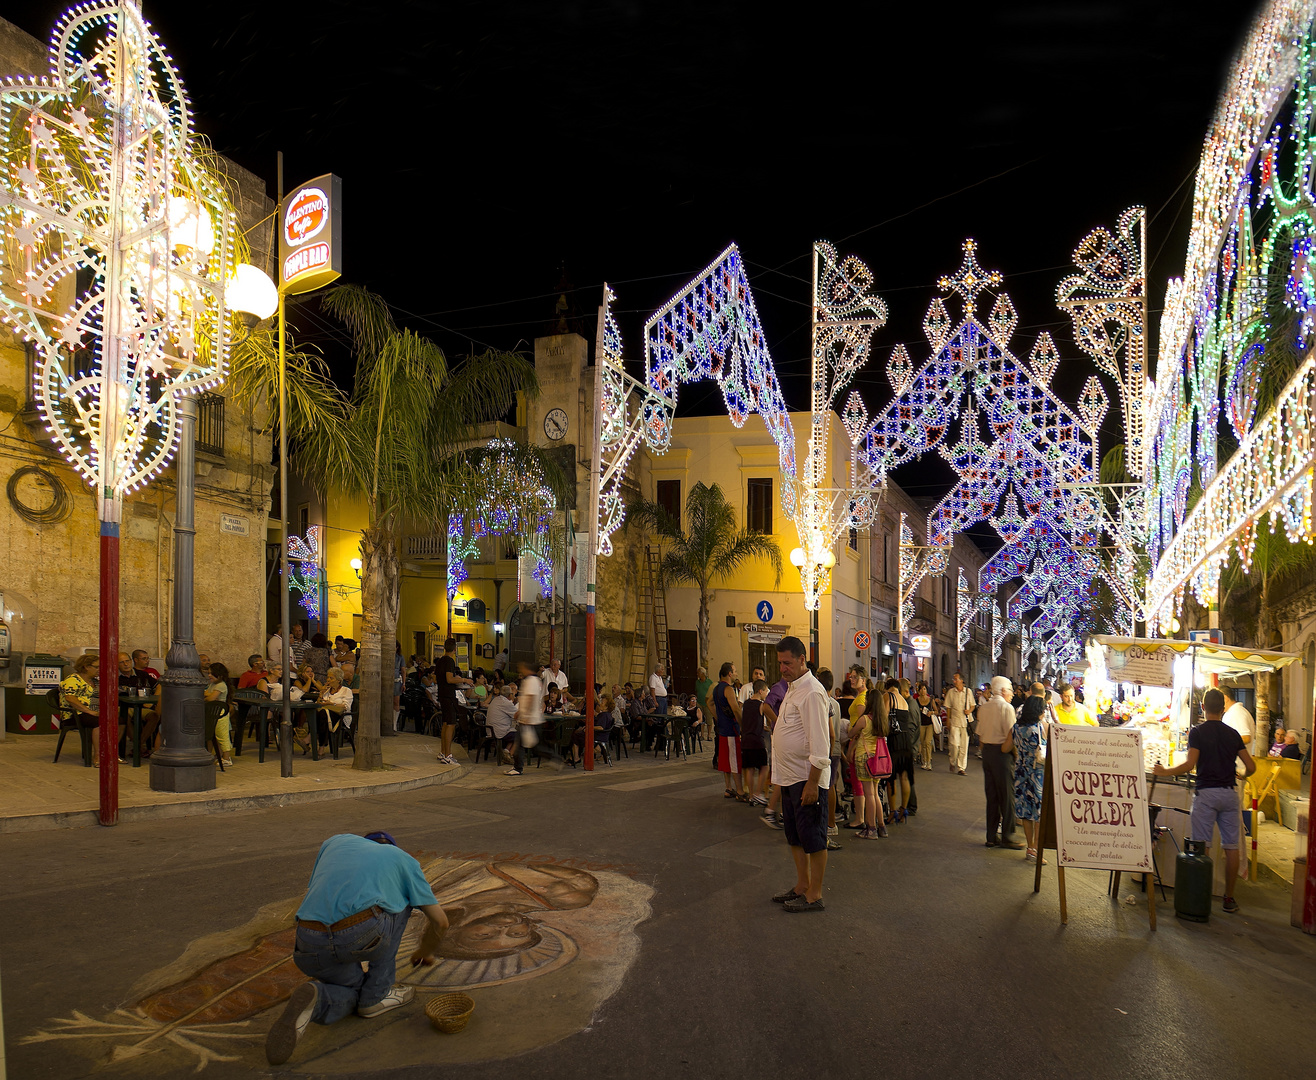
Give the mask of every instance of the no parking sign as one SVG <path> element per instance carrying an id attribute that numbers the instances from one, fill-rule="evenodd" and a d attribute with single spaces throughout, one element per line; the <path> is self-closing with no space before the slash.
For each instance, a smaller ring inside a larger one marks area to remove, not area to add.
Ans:
<path id="1" fill-rule="evenodd" d="M 871 642 L 870 635 L 866 632 L 861 630 L 856 632 L 854 636 L 854 644 L 856 649 L 860 651 L 865 651 L 869 649 Z"/>

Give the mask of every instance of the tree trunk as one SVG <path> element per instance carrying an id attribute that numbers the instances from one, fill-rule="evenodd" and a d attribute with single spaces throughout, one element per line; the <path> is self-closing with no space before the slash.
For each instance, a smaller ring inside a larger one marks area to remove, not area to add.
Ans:
<path id="1" fill-rule="evenodd" d="M 382 769 L 382 750 L 380 740 L 381 640 L 381 613 L 387 586 L 385 565 L 390 545 L 388 534 L 376 528 L 363 529 L 361 545 L 362 619 L 361 663 L 361 686 L 353 768 L 359 770 Z M 390 649 L 389 662 L 391 704 L 392 651 Z"/>
<path id="2" fill-rule="evenodd" d="M 709 601 L 708 591 L 705 587 L 700 589 L 700 602 L 698 616 L 698 635 L 700 659 L 700 665 L 707 671 L 711 670 L 709 666 L 709 652 L 710 630 Z"/>
<path id="3" fill-rule="evenodd" d="M 400 569 L 396 537 L 389 533 L 384 535 L 380 545 L 381 572 L 384 582 L 380 613 L 381 688 L 380 695 L 379 722 L 381 733 L 390 736 L 396 734 L 394 726 L 394 694 L 397 647 L 396 627 L 400 600 Z"/>
<path id="4" fill-rule="evenodd" d="M 1270 712 L 1272 681 L 1272 673 L 1266 672 L 1254 675 L 1256 698 L 1255 720 L 1257 736 L 1248 748 L 1251 754 L 1258 755 L 1260 746 L 1268 744 L 1267 738 L 1270 730 Z M 1263 650 L 1270 650 L 1274 631 L 1271 607 L 1269 601 L 1269 575 L 1265 575 L 1262 580 L 1258 616 L 1257 647 Z"/>

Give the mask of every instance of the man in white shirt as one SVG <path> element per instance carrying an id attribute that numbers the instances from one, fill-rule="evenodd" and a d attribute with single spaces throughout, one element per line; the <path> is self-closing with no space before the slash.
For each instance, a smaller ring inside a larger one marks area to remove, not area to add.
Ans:
<path id="1" fill-rule="evenodd" d="M 516 725 L 515 717 L 516 706 L 513 700 L 516 691 L 512 682 L 503 684 L 498 694 L 491 696 L 487 707 L 486 722 L 493 734 L 500 741 L 500 760 L 510 763 L 509 748 L 515 735 Z"/>
<path id="2" fill-rule="evenodd" d="M 1015 824 L 1013 774 L 1014 770 L 1013 756 L 1002 751 L 1002 745 L 1009 736 L 1016 721 L 1015 713 L 1010 703 L 1013 697 L 1013 686 L 1009 679 L 997 675 L 991 680 L 991 698 L 978 708 L 978 735 L 983 755 L 987 834 L 985 846 L 1021 850 L 1026 847 L 1014 838 Z"/>
<path id="3" fill-rule="evenodd" d="M 973 692 L 965 686 L 962 675 L 957 671 L 953 677 L 953 687 L 947 691 L 944 700 L 947 711 L 947 726 L 949 737 L 949 748 L 950 770 L 953 774 L 964 775 L 968 749 L 968 726 L 976 707 Z"/>
<path id="4" fill-rule="evenodd" d="M 1234 729 L 1241 736 L 1245 748 L 1250 754 L 1252 750 L 1252 742 L 1255 736 L 1256 726 L 1255 719 L 1247 708 L 1235 699 L 1229 687 L 1219 687 L 1224 698 L 1226 709 L 1222 718 L 1225 725 Z"/>
<path id="5" fill-rule="evenodd" d="M 283 638 L 283 627 L 281 623 L 276 629 L 275 633 L 270 637 L 267 643 L 267 655 L 271 664 L 282 664 L 283 652 L 284 645 Z"/>
<path id="6" fill-rule="evenodd" d="M 825 688 L 808 670 L 805 647 L 799 638 L 788 635 L 777 643 L 780 673 L 789 685 L 778 709 L 772 745 L 772 781 L 782 791 L 783 825 L 797 873 L 797 883 L 788 891 L 772 898 L 791 913 L 823 911 L 822 888 L 827 859 L 827 808 L 830 779 L 830 750 L 829 709 Z"/>
<path id="7" fill-rule="evenodd" d="M 658 663 L 648 681 L 648 686 L 654 696 L 656 713 L 667 714 L 668 699 L 667 701 L 666 668 L 664 664 Z"/>
<path id="8" fill-rule="evenodd" d="M 742 706 L 754 693 L 753 686 L 755 681 L 760 680 L 766 681 L 766 676 L 763 668 L 755 667 L 752 671 L 750 679 L 744 683 L 736 695 Z"/>
<path id="9" fill-rule="evenodd" d="M 519 731 L 512 769 L 508 770 L 506 775 L 519 776 L 523 772 L 526 749 L 538 744 L 538 727 L 543 721 L 543 703 L 544 693 L 542 681 L 533 674 L 529 663 L 523 660 L 517 664 L 521 675 L 515 718 Z"/>
<path id="10" fill-rule="evenodd" d="M 540 675 L 545 692 L 548 687 L 555 685 L 559 688 L 564 701 L 571 702 L 576 701 L 569 693 L 568 688 L 569 684 L 567 673 L 561 669 L 561 664 L 559 658 L 553 658 L 550 662 L 548 667 L 543 670 Z"/>

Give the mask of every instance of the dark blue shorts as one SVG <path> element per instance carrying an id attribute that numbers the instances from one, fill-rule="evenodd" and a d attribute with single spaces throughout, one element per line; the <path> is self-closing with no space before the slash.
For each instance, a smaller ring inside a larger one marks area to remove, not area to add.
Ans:
<path id="1" fill-rule="evenodd" d="M 801 781 L 782 788 L 782 801 L 784 832 L 789 845 L 802 847 L 806 853 L 812 854 L 826 849 L 828 789 L 819 786 L 817 802 L 809 806 L 802 806 L 801 801 L 806 782 Z"/>

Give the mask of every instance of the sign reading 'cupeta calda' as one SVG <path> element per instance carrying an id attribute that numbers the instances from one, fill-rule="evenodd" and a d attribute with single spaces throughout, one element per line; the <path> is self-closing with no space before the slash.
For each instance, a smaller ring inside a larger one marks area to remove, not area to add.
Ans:
<path id="1" fill-rule="evenodd" d="M 283 202 L 279 234 L 279 286 L 287 294 L 305 293 L 331 283 L 341 275 L 341 178 L 328 173 L 292 190 Z"/>

